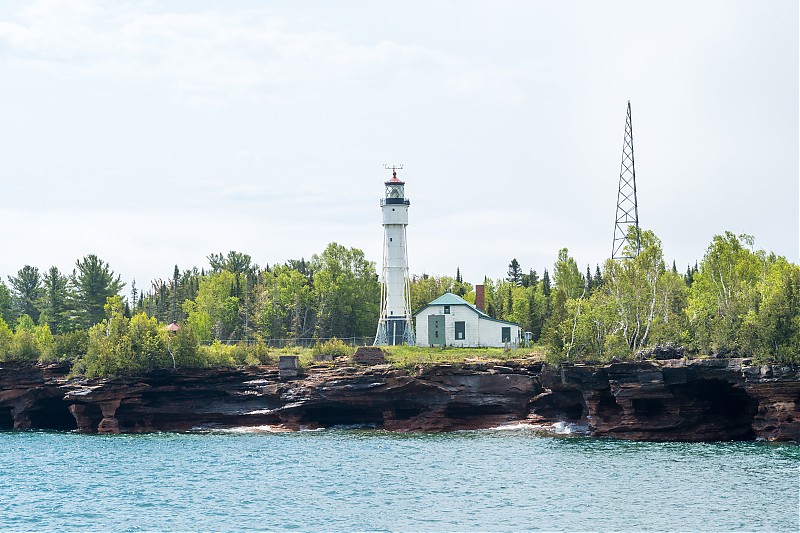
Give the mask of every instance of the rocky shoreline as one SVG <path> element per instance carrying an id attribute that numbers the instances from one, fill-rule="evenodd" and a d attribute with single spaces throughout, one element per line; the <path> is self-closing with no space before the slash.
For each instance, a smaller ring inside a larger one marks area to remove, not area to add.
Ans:
<path id="1" fill-rule="evenodd" d="M 436 432 L 489 428 L 511 424 L 544 425 L 562 423 L 585 426 L 593 436 L 650 441 L 698 441 L 759 440 L 800 442 L 800 370 L 788 366 L 754 365 L 747 359 L 679 359 L 590 365 L 562 365 L 554 368 L 535 361 L 469 362 L 458 365 L 421 365 L 409 372 L 386 365 L 363 366 L 346 362 L 310 367 L 294 378 L 281 377 L 276 366 L 165 371 L 129 378 L 91 380 L 68 377 L 68 366 L 3 363 L 0 369 L 0 430 L 76 430 L 83 433 L 132 433 L 267 426 L 287 430 L 358 424 L 387 430 Z"/>

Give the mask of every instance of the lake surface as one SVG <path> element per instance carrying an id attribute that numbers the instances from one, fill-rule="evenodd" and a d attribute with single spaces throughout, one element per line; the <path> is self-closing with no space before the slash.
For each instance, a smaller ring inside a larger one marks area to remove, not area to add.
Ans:
<path id="1" fill-rule="evenodd" d="M 286 434 L 258 433 L 169 434 L 96 436 L 68 433 L 0 432 L 0 530 L 416 530 L 457 530 L 796 531 L 800 530 L 800 446 L 759 443 L 640 443 L 580 437 L 549 437 L 525 429 L 407 435 L 365 430 L 329 430 Z"/>

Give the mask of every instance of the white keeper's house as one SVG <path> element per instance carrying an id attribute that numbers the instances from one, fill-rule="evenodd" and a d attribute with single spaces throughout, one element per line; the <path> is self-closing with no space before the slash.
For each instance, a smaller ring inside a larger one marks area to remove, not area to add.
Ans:
<path id="1" fill-rule="evenodd" d="M 428 304 L 415 314 L 416 336 L 416 346 L 491 347 L 517 346 L 521 338 L 521 328 L 519 324 L 492 318 L 478 308 L 457 295 L 448 292 Z"/>

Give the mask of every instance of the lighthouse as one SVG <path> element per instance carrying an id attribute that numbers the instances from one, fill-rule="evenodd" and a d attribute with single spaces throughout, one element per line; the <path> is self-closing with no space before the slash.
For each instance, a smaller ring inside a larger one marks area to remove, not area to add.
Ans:
<path id="1" fill-rule="evenodd" d="M 410 304 L 410 285 L 408 264 L 406 231 L 410 202 L 405 196 L 404 187 L 406 183 L 397 177 L 397 172 L 402 166 L 386 167 L 392 170 L 392 178 L 385 182 L 385 197 L 380 201 L 384 231 L 383 264 L 381 280 L 381 297 L 380 316 L 374 345 L 398 345 L 403 344 L 414 345 L 415 341 Z"/>

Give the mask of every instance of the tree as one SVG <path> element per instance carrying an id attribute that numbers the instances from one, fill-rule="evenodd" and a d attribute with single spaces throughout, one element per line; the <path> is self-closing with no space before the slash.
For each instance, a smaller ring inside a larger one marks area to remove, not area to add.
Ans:
<path id="1" fill-rule="evenodd" d="M 742 344 L 749 347 L 751 352 L 763 360 L 798 363 L 800 359 L 800 266 L 790 264 L 783 258 L 778 258 L 770 264 L 767 275 L 759 285 L 759 298 L 761 302 L 757 314 L 750 313 L 745 318 L 745 323 L 740 336 Z"/>
<path id="2" fill-rule="evenodd" d="M 522 283 L 522 270 L 519 263 L 515 257 L 508 266 L 507 281 L 519 287 Z"/>
<path id="3" fill-rule="evenodd" d="M 0 317 L 0 361 L 7 361 L 10 357 L 11 345 L 13 338 L 13 332 L 4 319 Z"/>
<path id="4" fill-rule="evenodd" d="M 563 289 L 567 299 L 580 297 L 585 289 L 585 281 L 578 268 L 577 264 L 573 258 L 569 256 L 567 248 L 562 248 L 558 254 L 558 260 L 555 262 L 553 279 L 557 288 Z"/>
<path id="5" fill-rule="evenodd" d="M 69 279 L 73 289 L 73 299 L 76 322 L 80 327 L 87 328 L 102 321 L 105 315 L 104 307 L 108 298 L 117 294 L 124 286 L 119 276 L 115 277 L 108 264 L 93 254 L 91 254 L 76 262 L 76 268 Z"/>
<path id="6" fill-rule="evenodd" d="M 551 294 L 551 282 L 549 274 L 547 269 L 545 269 L 543 274 L 542 281 L 542 292 L 545 297 L 549 298 Z"/>
<path id="7" fill-rule="evenodd" d="M 369 336 L 373 333 L 377 323 L 380 310 L 380 286 L 374 263 L 366 260 L 363 251 L 353 248 L 348 249 L 336 243 L 330 243 L 320 255 L 313 255 L 311 262 L 314 270 L 313 291 L 316 308 L 316 336 L 323 338 L 336 336 L 342 338 Z"/>
<path id="8" fill-rule="evenodd" d="M 167 354 L 166 333 L 155 318 L 140 312 L 130 319 L 124 316 L 124 307 L 119 294 L 109 297 L 104 308 L 106 318 L 90 328 L 86 356 L 79 362 L 85 369 L 85 373 L 88 377 L 113 376 L 148 372 L 158 368 L 172 367 L 172 358 Z"/>
<path id="9" fill-rule="evenodd" d="M 136 310 L 139 300 L 139 294 L 138 290 L 136 286 L 136 281 L 137 280 L 133 279 L 131 285 L 131 307 Z"/>
<path id="10" fill-rule="evenodd" d="M 753 245 L 753 237 L 746 235 L 735 236 L 731 231 L 713 238 L 694 278 L 689 292 L 687 314 L 693 331 L 696 347 L 708 351 L 715 350 L 728 351 L 742 348 L 738 333 L 748 312 L 757 312 L 758 299 L 757 284 L 764 278 L 767 259 L 762 252 L 761 257 L 745 247 Z"/>
<path id="11" fill-rule="evenodd" d="M 13 299 L 10 291 L 6 285 L 0 279 L 0 318 L 7 323 L 12 321 L 14 316 L 13 307 Z"/>
<path id="12" fill-rule="evenodd" d="M 227 270 L 221 270 L 201 279 L 199 292 L 195 300 L 186 300 L 183 305 L 183 311 L 188 314 L 187 322 L 201 341 L 220 340 L 229 340 L 238 338 L 236 331 L 240 324 L 239 317 L 239 298 L 234 296 L 236 281 L 236 275 Z"/>
<path id="13" fill-rule="evenodd" d="M 534 269 L 530 269 L 529 274 L 523 274 L 522 279 L 522 286 L 527 288 L 528 287 L 532 287 L 536 289 L 538 288 L 539 278 L 537 273 Z"/>
<path id="14" fill-rule="evenodd" d="M 39 356 L 41 351 L 36 341 L 35 326 L 32 318 L 25 313 L 19 317 L 11 343 L 9 354 L 9 359 L 15 361 L 35 361 Z"/>
<path id="15" fill-rule="evenodd" d="M 591 267 L 587 264 L 585 280 L 585 284 L 587 292 L 592 292 L 595 287 L 593 283 L 593 280 L 590 268 Z"/>
<path id="16" fill-rule="evenodd" d="M 410 305 L 412 313 L 417 311 L 430 302 L 448 292 L 458 294 L 463 288 L 463 294 L 458 295 L 464 297 L 473 289 L 470 284 L 462 282 L 459 284 L 456 279 L 448 276 L 432 276 L 425 273 L 420 276 L 413 276 L 410 282 L 410 294 L 411 300 Z"/>
<path id="17" fill-rule="evenodd" d="M 253 297 L 252 322 L 260 334 L 267 338 L 288 338 L 299 339 L 310 335 L 314 326 L 314 311 L 312 307 L 312 286 L 305 274 L 287 264 L 277 265 L 269 271 L 261 272 L 262 282 L 253 288 Z"/>
<path id="18" fill-rule="evenodd" d="M 675 335 L 674 326 L 679 328 L 685 297 L 685 288 L 678 274 L 666 269 L 660 240 L 649 230 L 640 231 L 641 251 L 638 256 L 620 260 L 607 260 L 604 274 L 606 291 L 613 301 L 616 309 L 616 328 L 632 352 L 647 345 L 660 327 L 660 338 L 668 340 L 678 340 L 669 336 Z"/>
<path id="19" fill-rule="evenodd" d="M 69 298 L 68 289 L 68 278 L 62 274 L 57 267 L 53 266 L 43 275 L 42 288 L 42 292 L 39 304 L 41 311 L 39 322 L 48 325 L 51 331 L 56 334 L 64 333 L 69 330 L 69 309 L 68 302 Z"/>
<path id="20" fill-rule="evenodd" d="M 41 294 L 41 277 L 38 268 L 27 265 L 20 269 L 15 277 L 8 276 L 9 282 L 11 286 L 15 311 L 17 316 L 24 315 L 30 316 L 35 322 L 38 321 L 40 312 L 37 304 Z"/>
<path id="21" fill-rule="evenodd" d="M 598 288 L 602 285 L 604 280 L 603 279 L 602 273 L 599 265 L 596 265 L 596 268 L 594 276 L 592 283 L 593 288 Z"/>

